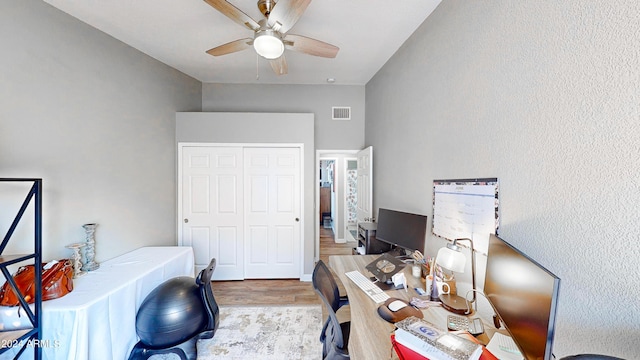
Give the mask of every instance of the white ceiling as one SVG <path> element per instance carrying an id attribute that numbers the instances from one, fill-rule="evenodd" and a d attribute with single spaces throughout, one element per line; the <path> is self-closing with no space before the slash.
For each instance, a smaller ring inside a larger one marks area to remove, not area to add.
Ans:
<path id="1" fill-rule="evenodd" d="M 237 24 L 201 0 L 43 0 L 59 9 L 170 66 L 203 82 L 229 83 L 300 84 L 327 84 L 327 78 L 334 78 L 336 84 L 365 85 L 392 55 L 439 4 L 441 0 L 316 0 L 311 2 L 306 11 L 289 33 L 308 36 L 340 47 L 337 57 L 333 59 L 322 58 L 286 50 L 288 74 L 276 77 L 266 59 L 258 59 L 253 49 L 217 57 L 204 53 L 209 49 L 234 40 L 253 36 L 252 31 Z M 257 0 L 229 0 L 232 4 L 257 21 L 263 17 L 257 6 Z"/>

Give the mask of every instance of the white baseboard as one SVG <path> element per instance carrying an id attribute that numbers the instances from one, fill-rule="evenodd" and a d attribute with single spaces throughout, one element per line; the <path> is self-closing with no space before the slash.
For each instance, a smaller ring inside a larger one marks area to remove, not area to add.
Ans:
<path id="1" fill-rule="evenodd" d="M 300 277 L 300 281 L 303 282 L 311 282 L 312 280 L 312 274 L 304 274 Z"/>

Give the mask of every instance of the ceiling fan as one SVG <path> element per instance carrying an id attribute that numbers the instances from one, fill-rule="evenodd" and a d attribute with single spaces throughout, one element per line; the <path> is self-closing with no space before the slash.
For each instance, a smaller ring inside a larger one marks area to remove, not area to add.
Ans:
<path id="1" fill-rule="evenodd" d="M 233 41 L 208 50 L 207 53 L 214 56 L 220 56 L 244 50 L 253 47 L 258 55 L 268 60 L 274 72 L 280 76 L 289 72 L 283 50 L 288 49 L 315 56 L 330 58 L 335 58 L 339 48 L 333 45 L 312 38 L 287 33 L 295 24 L 307 8 L 311 0 L 258 0 L 258 7 L 265 18 L 257 22 L 226 0 L 203 0 L 208 4 L 235 22 L 246 27 L 254 32 L 253 38 L 246 38 Z"/>

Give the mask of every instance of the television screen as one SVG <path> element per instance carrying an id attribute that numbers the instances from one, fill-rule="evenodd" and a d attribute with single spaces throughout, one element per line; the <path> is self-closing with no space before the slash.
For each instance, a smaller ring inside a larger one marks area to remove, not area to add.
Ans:
<path id="1" fill-rule="evenodd" d="M 560 279 L 552 273 L 505 241 L 492 234 L 489 241 L 484 292 L 502 322 L 519 348 L 524 358 L 528 360 L 538 359 L 551 360 L 556 311 Z"/>
<path id="2" fill-rule="evenodd" d="M 379 208 L 376 233 L 376 239 L 411 251 L 418 250 L 424 254 L 424 250 L 427 222 L 427 216 L 417 214 L 402 212 L 383 208 Z"/>

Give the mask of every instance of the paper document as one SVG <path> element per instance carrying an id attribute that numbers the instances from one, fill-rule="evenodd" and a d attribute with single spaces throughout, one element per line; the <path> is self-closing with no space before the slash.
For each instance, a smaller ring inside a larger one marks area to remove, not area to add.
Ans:
<path id="1" fill-rule="evenodd" d="M 517 346 L 511 337 L 504 335 L 500 333 L 496 332 L 492 337 L 489 343 L 486 347 L 494 356 L 501 360 L 523 360 L 523 357 L 519 350 Z"/>

